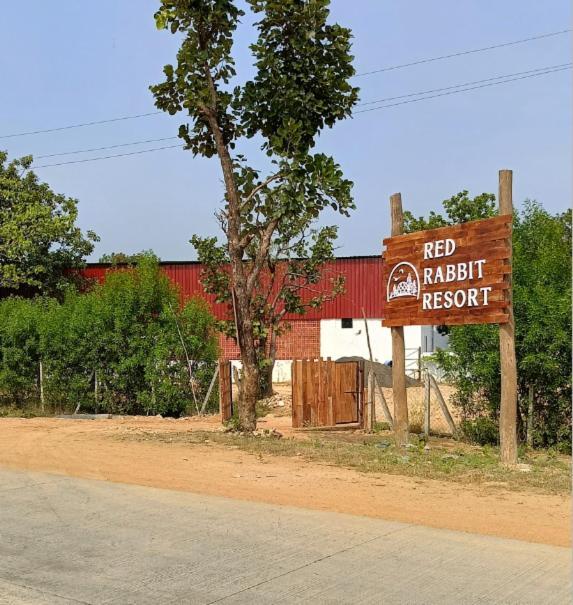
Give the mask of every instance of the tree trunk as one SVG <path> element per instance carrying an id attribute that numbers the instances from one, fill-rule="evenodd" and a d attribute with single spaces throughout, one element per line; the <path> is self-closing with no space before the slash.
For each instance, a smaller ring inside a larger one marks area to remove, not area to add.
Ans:
<path id="1" fill-rule="evenodd" d="M 210 94 L 212 106 L 203 108 L 214 138 L 225 184 L 227 207 L 226 215 L 227 221 L 225 232 L 227 237 L 231 272 L 231 287 L 234 293 L 233 300 L 238 341 L 243 369 L 241 396 L 238 407 L 238 428 L 245 431 L 252 431 L 256 429 L 256 404 L 258 392 L 259 370 L 254 334 L 253 317 L 249 293 L 247 272 L 244 262 L 244 246 L 242 240 L 240 208 L 241 198 L 235 182 L 233 161 L 219 124 L 217 114 L 218 94 L 212 78 L 208 64 L 205 64 L 205 73 Z"/>
<path id="2" fill-rule="evenodd" d="M 276 355 L 276 333 L 273 325 L 271 325 L 269 329 L 269 334 L 264 348 L 265 352 L 265 366 L 260 367 L 259 388 L 259 398 L 267 398 L 273 396 L 273 385 L 272 378 Z"/>
<path id="3" fill-rule="evenodd" d="M 247 363 L 243 362 L 241 385 L 241 393 L 238 405 L 239 429 L 246 431 L 254 431 L 256 428 L 256 406 L 259 384 L 259 370 L 257 364 Z"/>
<path id="4" fill-rule="evenodd" d="M 273 394 L 273 388 L 272 377 L 274 366 L 274 360 L 275 359 L 271 360 L 260 369 L 259 388 L 259 399 L 271 397 Z"/>

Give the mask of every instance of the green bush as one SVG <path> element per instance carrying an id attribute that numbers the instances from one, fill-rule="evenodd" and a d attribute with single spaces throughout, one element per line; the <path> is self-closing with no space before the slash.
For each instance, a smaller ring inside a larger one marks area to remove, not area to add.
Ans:
<path id="1" fill-rule="evenodd" d="M 21 408 L 38 406 L 40 398 L 39 366 L 42 362 L 44 398 L 50 410 L 71 412 L 79 404 L 83 410 L 113 413 L 179 415 L 196 411 L 202 402 L 215 369 L 217 350 L 213 318 L 205 301 L 193 298 L 180 309 L 178 291 L 160 270 L 156 257 L 146 254 L 140 258 L 136 267 L 116 270 L 109 274 L 104 284 L 95 286 L 89 293 L 68 292 L 61 304 L 51 299 L 39 298 L 32 300 L 10 298 L 0 302 L 0 403 Z M 210 408 L 215 406 L 217 392 L 211 396 Z"/>
<path id="2" fill-rule="evenodd" d="M 527 201 L 513 215 L 513 296 L 515 323 L 515 342 L 518 382 L 518 400 L 517 429 L 520 440 L 525 441 L 528 422 L 532 428 L 533 445 L 537 447 L 561 446 L 570 450 L 572 437 L 571 426 L 572 366 L 571 283 L 572 215 L 570 210 L 563 214 L 551 214 L 535 201 Z M 499 416 L 501 387 L 498 327 L 493 325 L 466 325 L 449 327 L 449 350 L 436 353 L 436 357 L 449 379 L 456 387 L 454 402 L 465 419 L 487 416 L 494 421 Z M 457 218 L 484 218 L 494 213 L 493 196 L 480 196 L 471 201 L 465 192 L 443 203 L 449 217 L 430 216 L 434 223 L 439 219 L 444 225 L 459 222 Z M 426 224 L 423 219 L 410 219 L 409 225 L 419 229 Z M 533 400 L 533 415 L 528 418 L 531 393 Z M 489 197 L 492 205 L 482 205 Z"/>
<path id="3" fill-rule="evenodd" d="M 487 417 L 479 417 L 472 420 L 463 420 L 460 426 L 462 437 L 468 441 L 480 445 L 498 445 L 498 426 L 496 422 Z"/>

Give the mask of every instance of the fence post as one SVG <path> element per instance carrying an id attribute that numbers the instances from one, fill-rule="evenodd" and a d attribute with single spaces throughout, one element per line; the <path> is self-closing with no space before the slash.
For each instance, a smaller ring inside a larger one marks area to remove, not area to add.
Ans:
<path id="1" fill-rule="evenodd" d="M 368 378 L 370 397 L 370 430 L 374 431 L 376 420 L 376 413 L 375 408 L 376 402 L 375 381 L 375 377 L 374 370 L 371 366 L 371 369 Z"/>
<path id="2" fill-rule="evenodd" d="M 97 369 L 94 369 L 94 394 L 95 410 L 97 414 L 98 408 L 99 393 L 99 389 L 98 376 Z"/>
<path id="3" fill-rule="evenodd" d="M 209 386 L 205 397 L 200 411 L 200 415 L 204 414 L 216 380 L 219 372 L 219 365 L 217 364 L 211 381 Z"/>
<path id="4" fill-rule="evenodd" d="M 232 393 L 231 370 L 231 361 L 219 361 L 219 403 L 221 418 L 221 422 L 223 423 L 230 419 L 233 413 L 232 404 Z"/>
<path id="5" fill-rule="evenodd" d="M 371 382 L 370 378 L 371 374 L 370 370 L 367 377 L 366 388 L 363 389 L 362 416 L 361 421 L 361 425 L 364 430 L 369 431 L 371 427 L 370 424 L 370 415 L 371 389 Z M 364 393 L 366 395 L 364 398 Z"/>
<path id="6" fill-rule="evenodd" d="M 381 386 L 378 380 L 375 371 L 374 374 L 374 380 L 377 387 L 381 402 L 382 409 L 387 422 L 390 424 L 390 427 L 393 427 L 393 419 Z"/>
<path id="7" fill-rule="evenodd" d="M 527 427 L 526 440 L 527 446 L 531 448 L 533 445 L 533 423 L 534 401 L 534 387 L 531 383 L 528 388 L 528 400 L 527 423 Z"/>
<path id="8" fill-rule="evenodd" d="M 443 414 L 446 420 L 453 435 L 456 429 L 455 424 L 445 401 L 437 383 L 434 377 L 430 374 L 428 374 L 432 388 L 433 388 L 436 395 Z"/>
<path id="9" fill-rule="evenodd" d="M 41 407 L 43 414 L 45 411 L 45 406 L 44 387 L 44 383 L 43 364 L 41 359 L 39 362 L 39 375 L 40 397 Z"/>
<path id="10" fill-rule="evenodd" d="M 424 376 L 424 434 L 428 439 L 430 435 L 430 416 L 431 412 L 430 407 L 430 378 L 429 371 L 425 369 Z"/>

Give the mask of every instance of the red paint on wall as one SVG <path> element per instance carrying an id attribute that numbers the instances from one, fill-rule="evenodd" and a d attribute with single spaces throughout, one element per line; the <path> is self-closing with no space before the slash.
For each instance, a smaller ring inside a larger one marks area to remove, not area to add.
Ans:
<path id="1" fill-rule="evenodd" d="M 289 323 L 289 328 L 277 340 L 277 350 L 276 359 L 283 360 L 287 360 L 301 358 L 315 358 L 320 356 L 320 320 L 296 320 Z M 219 339 L 221 358 L 226 359 L 240 359 L 239 350 L 234 341 L 221 335 Z"/>
<path id="2" fill-rule="evenodd" d="M 382 260 L 380 256 L 338 258 L 325 266 L 323 280 L 313 288 L 318 291 L 329 291 L 331 287 L 331 280 L 334 276 L 341 275 L 345 276 L 345 291 L 333 300 L 325 302 L 319 309 L 309 309 L 304 315 L 304 320 L 298 315 L 287 315 L 285 319 L 298 323 L 310 320 L 349 318 L 361 318 L 363 308 L 367 318 L 382 318 Z M 162 269 L 179 288 L 183 299 L 195 296 L 201 296 L 209 302 L 215 316 L 219 319 L 226 319 L 230 318 L 228 306 L 214 302 L 214 297 L 205 293 L 201 284 L 201 264 L 196 262 L 162 262 Z M 85 277 L 95 279 L 100 282 L 104 282 L 106 273 L 112 269 L 108 264 L 90 264 L 82 272 Z"/>

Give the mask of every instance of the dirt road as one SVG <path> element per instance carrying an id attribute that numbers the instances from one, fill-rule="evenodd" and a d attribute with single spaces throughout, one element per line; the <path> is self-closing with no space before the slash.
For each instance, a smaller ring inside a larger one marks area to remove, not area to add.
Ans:
<path id="1" fill-rule="evenodd" d="M 229 497 L 237 499 L 348 513 L 424 525 L 562 546 L 570 545 L 570 497 L 506 491 L 500 488 L 485 490 L 433 480 L 424 480 L 392 475 L 363 474 L 350 470 L 307 462 L 300 458 L 258 457 L 230 448 L 207 442 L 197 447 L 175 443 L 141 442 L 124 438 L 137 431 L 152 431 L 214 430 L 217 420 L 120 419 L 105 420 L 0 419 L 0 466 L 49 472 L 79 477 Z"/>

